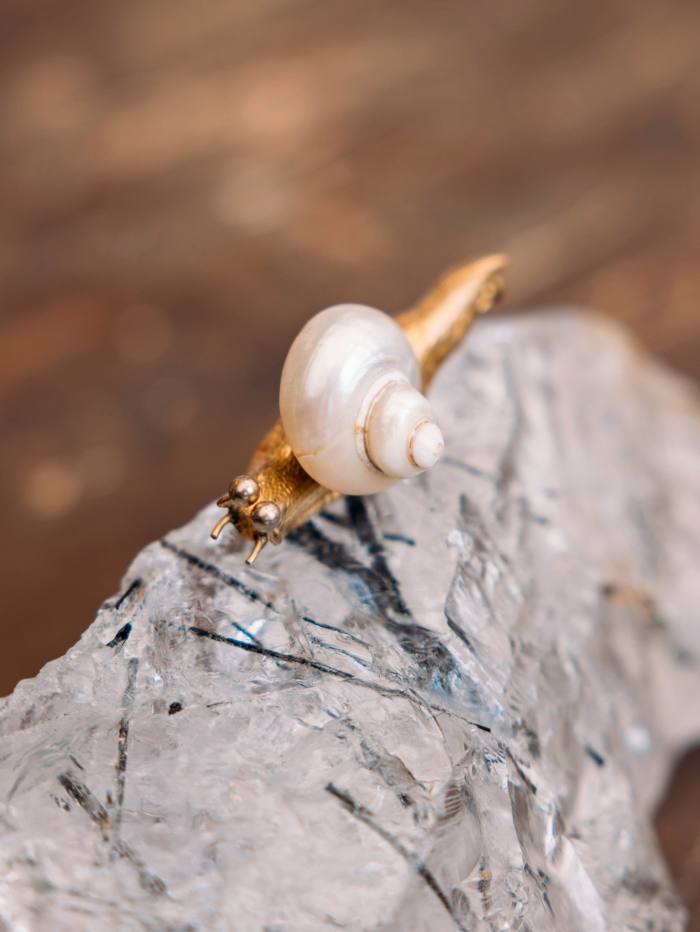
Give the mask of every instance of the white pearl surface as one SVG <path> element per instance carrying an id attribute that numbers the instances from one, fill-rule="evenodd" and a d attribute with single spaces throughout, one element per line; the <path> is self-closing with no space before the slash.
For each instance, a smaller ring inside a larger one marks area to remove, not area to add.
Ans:
<path id="1" fill-rule="evenodd" d="M 434 421 L 424 420 L 417 425 L 409 441 L 409 454 L 410 458 L 420 470 L 425 470 L 430 468 L 438 462 L 444 450 L 444 439 L 440 428 Z"/>
<path id="2" fill-rule="evenodd" d="M 372 463 L 384 474 L 399 479 L 409 478 L 418 474 L 426 468 L 411 452 L 420 427 L 433 423 L 430 403 L 409 381 L 392 381 L 384 387 L 375 399 L 366 421 L 365 440 L 366 452 Z M 421 455 L 423 455 L 425 444 L 421 444 Z"/>
<path id="3" fill-rule="evenodd" d="M 302 329 L 290 348 L 283 369 L 280 388 L 280 413 L 285 433 L 303 468 L 321 485 L 344 494 L 372 494 L 427 468 L 421 464 L 436 461 L 442 435 L 427 427 L 433 423 L 430 405 L 418 390 L 419 374 L 417 360 L 401 328 L 390 316 L 364 305 L 336 305 L 317 314 Z"/>

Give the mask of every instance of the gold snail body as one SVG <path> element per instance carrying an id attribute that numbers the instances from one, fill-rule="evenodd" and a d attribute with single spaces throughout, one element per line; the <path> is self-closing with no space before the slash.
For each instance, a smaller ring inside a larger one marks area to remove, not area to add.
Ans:
<path id="1" fill-rule="evenodd" d="M 461 341 L 477 315 L 490 309 L 502 293 L 505 257 L 495 254 L 458 268 L 445 275 L 418 304 L 395 319 L 371 307 L 356 304 L 338 305 L 320 312 L 308 321 L 292 344 L 284 365 L 280 388 L 280 420 L 263 439 L 253 457 L 248 474 L 232 479 L 228 493 L 217 501 L 226 511 L 211 533 L 216 539 L 228 522 L 255 545 L 245 562 L 253 563 L 266 543 L 279 543 L 286 533 L 301 525 L 340 494 L 372 494 L 432 467 L 441 457 L 445 442 L 424 393 L 441 362 Z"/>

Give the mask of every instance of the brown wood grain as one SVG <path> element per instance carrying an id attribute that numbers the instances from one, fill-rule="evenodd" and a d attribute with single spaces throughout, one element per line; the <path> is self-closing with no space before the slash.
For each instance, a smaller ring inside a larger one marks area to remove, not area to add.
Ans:
<path id="1" fill-rule="evenodd" d="M 321 306 L 352 298 L 397 311 L 414 299 L 437 273 L 456 260 L 491 250 L 512 254 L 509 308 L 556 304 L 587 304 L 622 320 L 661 358 L 692 377 L 700 378 L 700 137 L 699 5 L 682 1 L 600 0 L 574 5 L 543 0 L 490 4 L 417 0 L 324 0 L 205 1 L 193 3 L 81 0 L 4 0 L 0 14 L 0 500 L 3 517 L 0 682 L 3 693 L 70 645 L 93 616 L 101 599 L 116 589 L 131 555 L 222 491 L 275 414 L 277 377 L 286 347 L 303 320 Z"/>

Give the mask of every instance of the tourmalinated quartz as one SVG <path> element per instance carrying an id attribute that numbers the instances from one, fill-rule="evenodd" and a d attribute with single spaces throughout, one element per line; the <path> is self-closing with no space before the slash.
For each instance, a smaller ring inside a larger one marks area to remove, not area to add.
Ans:
<path id="1" fill-rule="evenodd" d="M 18 687 L 0 706 L 0 926 L 8 930 L 217 930 L 295 932 L 332 929 L 437 932 L 444 930 L 679 930 L 684 921 L 656 845 L 650 818 L 676 753 L 700 735 L 700 573 L 700 409 L 692 388 L 645 358 L 612 326 L 599 319 L 565 314 L 483 322 L 438 377 L 431 395 L 446 438 L 447 456 L 431 472 L 370 499 L 343 499 L 247 570 L 236 535 L 209 542 L 214 506 L 139 554 L 126 575 L 122 595 L 106 602 L 75 648 Z"/>

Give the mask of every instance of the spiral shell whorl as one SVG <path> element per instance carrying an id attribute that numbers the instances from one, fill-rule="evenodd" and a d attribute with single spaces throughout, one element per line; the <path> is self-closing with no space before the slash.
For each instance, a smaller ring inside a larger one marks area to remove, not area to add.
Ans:
<path id="1" fill-rule="evenodd" d="M 280 413 L 285 432 L 298 460 L 306 472 L 321 485 L 344 494 L 370 494 L 423 471 L 438 459 L 442 449 L 442 436 L 433 421 L 430 405 L 417 388 L 419 377 L 417 360 L 402 330 L 392 318 L 375 309 L 359 305 L 339 305 L 320 312 L 306 324 L 290 348 L 282 374 L 280 390 Z"/>
<path id="2" fill-rule="evenodd" d="M 407 381 L 391 381 L 379 390 L 365 422 L 364 443 L 366 454 L 373 465 L 384 474 L 398 480 L 408 478 L 418 474 L 436 463 L 445 445 L 440 430 L 433 420 L 431 406 L 425 397 Z"/>

